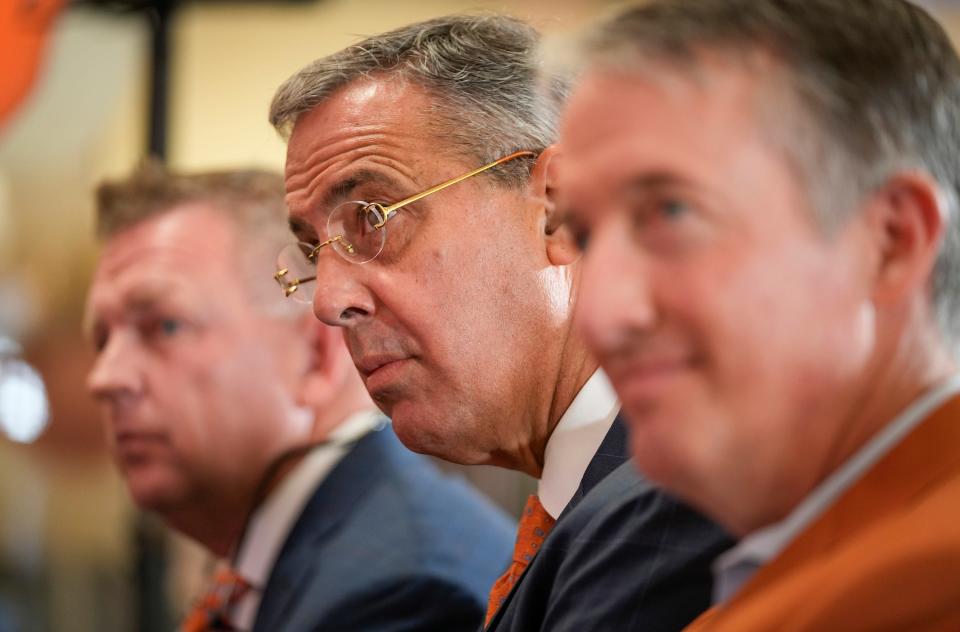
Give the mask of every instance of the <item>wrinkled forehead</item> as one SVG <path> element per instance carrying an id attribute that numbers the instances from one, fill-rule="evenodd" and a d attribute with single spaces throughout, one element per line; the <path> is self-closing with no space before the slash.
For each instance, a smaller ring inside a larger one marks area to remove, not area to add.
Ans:
<path id="1" fill-rule="evenodd" d="M 365 157 L 382 167 L 413 170 L 440 157 L 446 159 L 462 157 L 448 139 L 439 134 L 433 122 L 438 108 L 438 97 L 416 83 L 392 76 L 376 75 L 356 80 L 341 87 L 313 108 L 298 117 L 288 142 L 285 175 L 289 202 L 290 196 L 308 189 L 317 177 L 334 167 L 342 167 Z"/>

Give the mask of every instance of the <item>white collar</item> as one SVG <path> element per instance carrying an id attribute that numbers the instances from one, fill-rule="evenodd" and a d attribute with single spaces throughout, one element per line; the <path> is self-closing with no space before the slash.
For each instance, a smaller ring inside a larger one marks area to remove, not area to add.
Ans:
<path id="1" fill-rule="evenodd" d="M 378 410 L 364 410 L 350 416 L 330 433 L 330 438 L 336 442 L 312 450 L 278 485 L 251 517 L 246 533 L 238 548 L 235 569 L 254 588 L 236 606 L 233 618 L 239 629 L 251 629 L 262 591 L 266 584 L 281 548 L 296 521 L 315 490 L 349 450 L 349 444 L 365 435 L 386 420 Z"/>
<path id="2" fill-rule="evenodd" d="M 899 443 L 945 401 L 960 391 L 960 375 L 954 375 L 913 402 L 891 422 L 878 432 L 849 459 L 823 481 L 781 521 L 758 530 L 744 537 L 736 547 L 718 557 L 713 566 L 715 578 L 714 603 L 723 603 L 732 597 L 752 576 L 761 567 L 777 556 L 805 529 L 827 510 L 846 491 Z"/>
<path id="3" fill-rule="evenodd" d="M 545 446 L 543 471 L 538 485 L 538 494 L 541 504 L 553 518 L 557 518 L 567 505 L 579 486 L 588 465 L 595 454 L 612 424 L 620 407 L 617 397 L 606 375 L 598 368 L 580 390 L 555 427 Z"/>

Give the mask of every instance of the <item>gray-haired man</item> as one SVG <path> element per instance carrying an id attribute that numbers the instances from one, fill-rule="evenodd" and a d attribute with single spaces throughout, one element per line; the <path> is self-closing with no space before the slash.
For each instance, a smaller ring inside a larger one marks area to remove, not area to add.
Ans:
<path id="1" fill-rule="evenodd" d="M 572 305 L 578 289 L 578 251 L 551 206 L 556 165 L 555 120 L 565 86 L 555 79 L 542 90 L 534 57 L 539 35 L 527 25 L 506 17 L 448 17 L 414 25 L 368 39 L 306 67 L 280 87 L 271 110 L 271 122 L 289 137 L 286 177 L 291 222 L 306 255 L 298 264 L 285 259 L 276 276 L 287 292 L 311 299 L 320 320 L 343 328 L 351 354 L 372 398 L 389 414 L 402 441 L 415 450 L 460 463 L 488 463 L 523 471 L 539 479 L 538 495 L 530 499 L 519 531 L 513 567 L 493 586 L 487 626 L 500 630 L 678 629 L 709 603 L 711 560 L 728 543 L 719 529 L 638 478 L 627 463 L 619 405 L 606 379 L 572 328 Z"/>

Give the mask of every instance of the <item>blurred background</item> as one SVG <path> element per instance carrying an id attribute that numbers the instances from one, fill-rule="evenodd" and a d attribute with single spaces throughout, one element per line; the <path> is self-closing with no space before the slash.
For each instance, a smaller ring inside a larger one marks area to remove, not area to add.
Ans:
<path id="1" fill-rule="evenodd" d="M 0 124 L 0 631 L 169 631 L 202 578 L 207 561 L 199 550 L 133 509 L 106 453 L 97 412 L 82 386 L 93 355 L 79 333 L 84 297 L 97 252 L 92 233 L 92 190 L 101 179 L 123 176 L 149 152 L 162 154 L 173 169 L 199 169 L 254 166 L 282 169 L 285 147 L 266 121 L 267 106 L 278 84 L 311 59 L 331 53 L 364 36 L 430 17 L 461 11 L 499 11 L 525 18 L 549 34 L 571 30 L 611 8 L 612 0 L 530 0 L 513 2 L 468 0 L 305 0 L 268 1 L 164 0 L 0 0 L 5 13 L 15 5 L 40 12 L 37 23 L 48 35 L 26 43 L 12 41 L 0 30 L 0 82 L 7 66 L 35 45 L 43 47 L 37 78 L 16 110 Z M 533 483 L 521 475 L 482 467 L 455 469 L 516 515 Z M 960 36 L 960 7 L 951 0 L 927 3 L 955 34 Z"/>

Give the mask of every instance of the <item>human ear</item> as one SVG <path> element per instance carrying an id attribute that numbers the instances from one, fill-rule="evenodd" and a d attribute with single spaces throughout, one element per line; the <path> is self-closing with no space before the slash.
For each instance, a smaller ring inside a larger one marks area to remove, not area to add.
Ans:
<path id="1" fill-rule="evenodd" d="M 557 183 L 559 162 L 563 159 L 558 147 L 555 143 L 547 147 L 538 157 L 531 172 L 529 196 L 534 200 L 542 204 L 544 217 L 544 241 L 547 257 L 551 264 L 559 266 L 568 265 L 576 261 L 580 254 L 571 230 L 566 224 L 562 207 L 557 202 Z"/>
<path id="2" fill-rule="evenodd" d="M 301 380 L 299 403 L 314 407 L 323 407 L 329 404 L 337 395 L 343 381 L 344 363 L 340 356 L 345 352 L 342 340 L 343 333 L 340 328 L 328 326 L 315 319 L 309 313 L 297 322 L 311 354 Z"/>
<path id="3" fill-rule="evenodd" d="M 917 292 L 926 293 L 944 235 L 946 218 L 945 203 L 937 185 L 928 175 L 920 173 L 901 173 L 892 178 L 876 191 L 868 202 L 867 212 L 872 236 L 877 246 L 878 259 L 873 294 L 875 301 L 879 304 L 900 302 Z"/>

